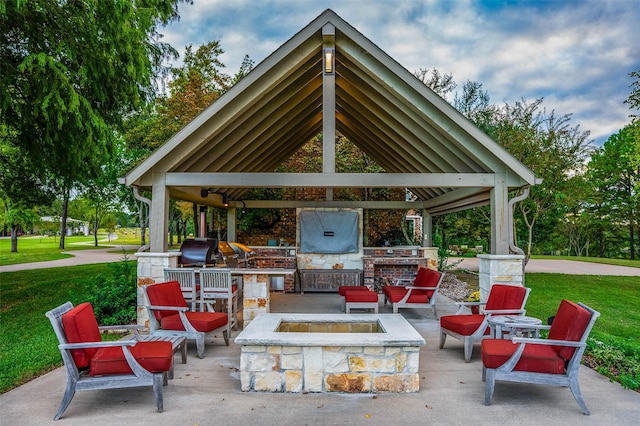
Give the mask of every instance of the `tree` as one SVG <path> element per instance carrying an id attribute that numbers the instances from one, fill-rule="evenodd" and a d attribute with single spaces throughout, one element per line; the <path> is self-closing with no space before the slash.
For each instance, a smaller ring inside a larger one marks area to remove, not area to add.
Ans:
<path id="1" fill-rule="evenodd" d="M 24 1 L 7 0 L 0 9 L 0 91 L 3 95 L 0 107 L 0 123 L 8 127 L 9 143 L 22 150 L 25 156 L 58 179 L 60 191 L 67 201 L 72 186 L 99 175 L 101 166 L 111 160 L 115 141 L 113 129 L 120 125 L 122 117 L 149 99 L 155 91 L 154 80 L 162 69 L 162 61 L 176 53 L 169 45 L 159 42 L 158 27 L 178 18 L 177 8 L 178 0 L 148 0 L 143 3 L 109 0 L 94 1 L 86 0 L 69 1 L 41 0 Z M 62 236 L 65 230 L 67 202 L 63 202 Z M 64 249 L 64 237 L 59 244 Z"/>
<path id="2" fill-rule="evenodd" d="M 632 260 L 636 258 L 636 240 L 640 232 L 638 228 L 640 221 L 640 194 L 638 190 L 640 183 L 640 164 L 637 160 L 640 155 L 640 140 L 639 136 L 640 121 L 636 120 L 609 138 L 602 147 L 592 156 L 589 166 L 591 179 L 597 189 L 601 202 L 606 208 L 609 220 L 615 223 L 624 224 L 628 230 L 628 241 L 630 256 Z"/>
<path id="3" fill-rule="evenodd" d="M 630 86 L 631 90 L 631 93 L 627 100 L 623 102 L 629 104 L 630 109 L 640 110 L 640 69 L 632 72 L 628 75 L 634 80 Z M 638 115 L 632 114 L 629 116 L 634 117 L 634 121 L 638 119 Z"/>
<path id="4" fill-rule="evenodd" d="M 567 114 L 557 117 L 555 111 L 547 112 L 539 109 L 543 99 L 539 99 L 531 103 L 523 100 L 513 105 L 506 105 L 498 111 L 489 130 L 490 135 L 520 161 L 530 168 L 537 176 L 543 179 L 542 183 L 531 188 L 529 197 L 519 204 L 519 218 L 527 234 L 526 240 L 525 263 L 530 258 L 534 239 L 534 228 L 539 221 L 546 220 L 554 224 L 564 215 L 563 201 L 571 190 L 568 184 L 570 174 L 582 165 L 592 150 L 591 142 L 588 138 L 589 132 L 580 130 L 579 126 L 571 126 L 570 121 L 571 115 Z"/>
<path id="5" fill-rule="evenodd" d="M 40 178 L 34 167 L 33 162 L 26 158 L 18 148 L 7 143 L 5 139 L 0 138 L 0 197 L 3 201 L 4 209 L 2 213 L 3 221 L 11 230 L 11 253 L 18 252 L 18 233 L 19 229 L 28 230 L 39 221 L 39 216 L 34 209 L 38 205 L 51 203 L 53 194 L 47 181 Z"/>

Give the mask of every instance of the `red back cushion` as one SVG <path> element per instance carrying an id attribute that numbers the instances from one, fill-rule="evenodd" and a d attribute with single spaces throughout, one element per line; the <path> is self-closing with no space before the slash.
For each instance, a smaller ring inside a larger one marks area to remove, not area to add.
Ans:
<path id="1" fill-rule="evenodd" d="M 554 340 L 580 341 L 588 324 L 592 314 L 587 310 L 575 303 L 567 300 L 563 300 L 560 305 L 550 328 L 548 338 Z M 560 357 L 567 361 L 573 356 L 576 348 L 560 346 L 553 346 Z"/>
<path id="2" fill-rule="evenodd" d="M 514 310 L 521 309 L 526 293 L 526 288 L 521 286 L 494 284 L 491 288 L 485 308 L 487 310 L 506 310 L 510 309 Z"/>
<path id="3" fill-rule="evenodd" d="M 146 291 L 150 304 L 154 306 L 188 307 L 184 298 L 178 281 L 169 281 L 169 282 L 154 284 L 146 287 Z M 154 315 L 158 321 L 167 316 L 176 315 L 177 311 L 173 311 L 169 310 L 165 311 L 159 310 L 153 310 Z"/>
<path id="4" fill-rule="evenodd" d="M 414 281 L 413 285 L 419 287 L 436 287 L 441 276 L 440 272 L 424 267 L 420 267 L 417 275 Z M 426 291 L 426 295 L 430 298 L 432 297 L 435 291 L 433 290 Z"/>
<path id="5" fill-rule="evenodd" d="M 91 303 L 86 302 L 77 306 L 62 316 L 62 323 L 65 335 L 68 343 L 101 342 L 101 337 L 97 321 L 94 314 Z M 78 368 L 83 368 L 88 367 L 91 359 L 97 351 L 97 348 L 90 348 L 86 349 L 75 349 L 71 351 L 75 363 Z"/>

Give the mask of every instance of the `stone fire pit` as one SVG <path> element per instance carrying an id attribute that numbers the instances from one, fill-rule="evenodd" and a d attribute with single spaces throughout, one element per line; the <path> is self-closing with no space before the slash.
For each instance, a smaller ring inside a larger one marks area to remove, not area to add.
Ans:
<path id="1" fill-rule="evenodd" d="M 242 391 L 291 392 L 338 392 L 361 393 L 388 392 L 417 392 L 419 388 L 419 348 L 426 342 L 401 314 L 325 314 L 265 313 L 257 316 L 235 339 L 235 343 L 242 345 L 240 368 Z"/>

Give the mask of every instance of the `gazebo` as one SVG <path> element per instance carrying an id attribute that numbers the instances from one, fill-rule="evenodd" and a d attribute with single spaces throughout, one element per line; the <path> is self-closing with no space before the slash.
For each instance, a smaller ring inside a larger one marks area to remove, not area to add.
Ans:
<path id="1" fill-rule="evenodd" d="M 377 46 L 331 10 L 326 10 L 260 63 L 245 77 L 166 142 L 121 180 L 125 185 L 150 191 L 150 251 L 139 257 L 139 281 L 153 278 L 171 255 L 167 251 L 168 207 L 170 197 L 206 206 L 228 206 L 228 241 L 235 241 L 236 208 L 357 209 L 415 209 L 422 212 L 424 223 L 422 246 L 431 247 L 431 220 L 433 216 L 489 204 L 491 211 L 491 254 L 480 256 L 480 288 L 485 295 L 494 282 L 523 283 L 523 258 L 513 243 L 509 191 L 526 188 L 540 182 L 531 171 Z M 385 169 L 387 173 L 335 173 L 336 132 L 343 135 Z M 276 173 L 276 169 L 310 139 L 322 133 L 322 173 Z M 377 188 L 407 188 L 418 198 L 413 201 L 342 201 L 333 199 L 333 189 L 344 187 Z M 311 201 L 251 200 L 245 198 L 249 188 L 301 188 L 325 188 L 325 198 Z"/>

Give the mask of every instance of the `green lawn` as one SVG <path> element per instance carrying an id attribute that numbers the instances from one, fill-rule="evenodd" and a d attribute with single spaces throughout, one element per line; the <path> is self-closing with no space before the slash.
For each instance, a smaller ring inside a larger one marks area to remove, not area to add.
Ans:
<path id="1" fill-rule="evenodd" d="M 95 276 L 107 272 L 109 263 L 69 267 L 0 273 L 0 392 L 4 392 L 38 376 L 61 364 L 61 357 L 57 346 L 58 342 L 45 312 L 69 300 L 76 305 L 84 300 L 76 300 L 72 294 L 82 294 Z"/>
<path id="2" fill-rule="evenodd" d="M 640 310 L 636 307 L 640 306 L 640 277 L 573 275 L 541 273 L 526 273 L 526 286 L 532 289 L 526 305 L 527 314 L 545 320 L 555 314 L 561 299 L 567 299 L 578 302 L 582 302 L 600 312 L 601 316 L 597 320 L 592 333 L 593 337 L 605 338 L 611 336 L 627 339 L 640 348 Z"/>
<path id="3" fill-rule="evenodd" d="M 18 253 L 10 253 L 11 243 L 9 236 L 0 238 L 0 266 L 15 264 L 56 260 L 71 257 L 71 255 L 62 253 L 63 251 L 95 249 L 94 242 L 94 236 L 69 236 L 65 237 L 65 250 L 58 249 L 59 243 L 59 236 L 22 236 L 18 237 Z M 115 251 L 117 246 L 126 245 L 134 245 L 139 244 L 139 234 L 131 230 L 117 230 L 118 238 L 110 241 L 107 240 L 107 233 L 98 232 L 99 248 L 113 247 Z"/>
<path id="4" fill-rule="evenodd" d="M 594 257 L 561 256 L 549 256 L 535 255 L 530 257 L 533 259 L 566 260 L 579 261 L 594 263 L 599 263 L 620 266 L 624 266 L 640 268 L 640 259 L 633 260 L 627 259 L 614 259 Z"/>

